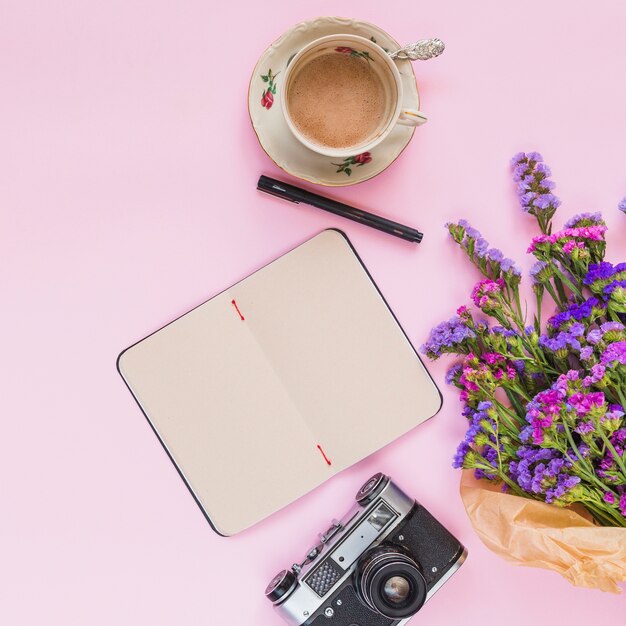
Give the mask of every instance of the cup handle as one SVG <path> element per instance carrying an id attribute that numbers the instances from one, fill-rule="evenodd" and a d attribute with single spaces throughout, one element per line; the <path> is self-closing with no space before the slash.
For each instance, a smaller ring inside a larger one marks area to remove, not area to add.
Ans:
<path id="1" fill-rule="evenodd" d="M 418 111 L 413 109 L 403 109 L 401 112 L 397 122 L 402 125 L 409 126 L 417 126 L 426 123 L 428 118 L 425 115 Z"/>

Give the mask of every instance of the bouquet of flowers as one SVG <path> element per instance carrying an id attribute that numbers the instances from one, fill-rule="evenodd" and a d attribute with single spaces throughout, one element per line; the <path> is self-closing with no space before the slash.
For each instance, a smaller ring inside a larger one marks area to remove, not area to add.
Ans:
<path id="1" fill-rule="evenodd" d="M 460 306 L 455 316 L 435 327 L 421 350 L 433 360 L 450 353 L 462 357 L 448 372 L 445 380 L 459 389 L 468 428 L 454 458 L 454 466 L 474 471 L 475 478 L 498 486 L 502 493 L 542 502 L 541 507 L 556 511 L 554 507 L 583 507 L 591 515 L 593 527 L 619 527 L 624 560 L 626 555 L 626 506 L 626 262 L 615 265 L 604 261 L 606 225 L 600 213 L 583 213 L 567 221 L 561 230 L 554 230 L 553 219 L 560 202 L 554 194 L 550 170 L 538 153 L 518 154 L 513 158 L 513 173 L 523 211 L 535 217 L 541 233 L 532 239 L 528 251 L 537 259 L 530 273 L 536 306 L 531 320 L 520 295 L 521 271 L 515 263 L 493 247 L 465 220 L 446 225 L 449 233 L 483 275 L 470 294 L 475 308 Z M 544 323 L 541 309 L 554 309 Z M 626 211 L 626 200 L 619 207 Z M 626 561 L 621 575 L 626 576 Z M 547 297 L 555 303 L 549 307 Z"/>

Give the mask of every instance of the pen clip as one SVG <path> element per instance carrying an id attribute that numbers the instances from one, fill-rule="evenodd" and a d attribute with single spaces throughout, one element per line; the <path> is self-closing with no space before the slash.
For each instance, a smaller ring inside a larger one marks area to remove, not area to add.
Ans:
<path id="1" fill-rule="evenodd" d="M 288 195 L 287 190 L 273 182 L 269 184 L 262 184 L 260 179 L 257 189 L 270 195 L 289 201 L 293 203 L 299 204 L 299 201 L 294 199 Z"/>

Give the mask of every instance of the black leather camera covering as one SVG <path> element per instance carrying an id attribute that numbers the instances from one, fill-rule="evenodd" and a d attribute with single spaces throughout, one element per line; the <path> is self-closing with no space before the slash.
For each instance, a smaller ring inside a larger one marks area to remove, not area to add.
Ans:
<path id="1" fill-rule="evenodd" d="M 332 603 L 324 604 L 318 616 L 311 621 L 306 621 L 305 626 L 391 626 L 397 623 L 397 620 L 392 620 L 381 615 L 375 613 L 364 605 L 357 597 L 352 586 L 345 586 L 338 595 L 334 597 Z M 324 615 L 324 609 L 330 606 L 334 612 L 333 618 L 329 618 Z M 341 606 L 336 604 L 337 599 L 341 600 Z"/>
<path id="2" fill-rule="evenodd" d="M 422 506 L 418 503 L 408 515 L 405 521 L 387 541 L 405 548 L 414 558 L 421 568 L 429 589 L 453 566 L 463 553 L 463 547 L 455 537 L 443 526 Z M 437 569 L 433 572 L 433 568 Z"/>

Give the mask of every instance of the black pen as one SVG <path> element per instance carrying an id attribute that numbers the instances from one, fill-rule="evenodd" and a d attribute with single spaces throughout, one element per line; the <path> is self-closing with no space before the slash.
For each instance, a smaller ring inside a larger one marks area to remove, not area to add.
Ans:
<path id="1" fill-rule="evenodd" d="M 422 241 L 423 235 L 420 231 L 393 221 L 356 208 L 266 176 L 260 175 L 257 188 L 261 191 L 295 203 L 304 203 L 354 221 L 408 241 L 418 243 Z"/>

